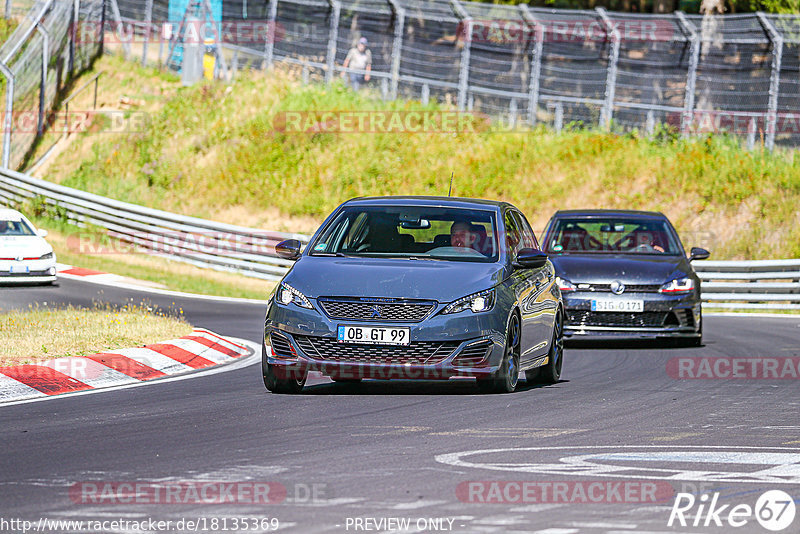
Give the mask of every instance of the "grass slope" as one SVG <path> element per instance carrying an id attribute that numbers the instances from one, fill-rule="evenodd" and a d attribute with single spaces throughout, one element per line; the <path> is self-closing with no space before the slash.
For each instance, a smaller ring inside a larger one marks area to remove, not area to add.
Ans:
<path id="1" fill-rule="evenodd" d="M 290 76 L 278 73 L 268 76 L 257 72 L 241 76 L 233 85 L 206 83 L 184 88 L 145 69 L 142 79 L 158 78 L 161 88 L 150 109 L 150 127 L 141 133 L 88 135 L 77 141 L 77 149 L 62 153 L 50 168 L 49 178 L 103 195 L 164 209 L 277 230 L 276 220 L 294 225 L 294 231 L 310 231 L 339 203 L 354 196 L 394 194 L 446 195 L 451 172 L 455 174 L 454 195 L 508 200 L 522 209 L 540 230 L 554 210 L 564 208 L 621 208 L 665 211 L 682 233 L 686 246 L 699 245 L 711 248 L 714 259 L 800 257 L 800 159 L 790 152 L 745 151 L 733 138 L 707 137 L 685 140 L 664 131 L 653 140 L 634 134 L 619 136 L 596 131 L 568 131 L 558 134 L 543 128 L 524 133 L 288 134 L 274 130 L 272 121 L 281 110 L 437 110 L 441 106 L 402 101 L 385 103 L 364 92 L 355 95 L 337 82 L 330 86 L 304 86 Z M 141 68 L 125 62 L 126 73 L 134 84 Z M 145 84 L 127 90 L 143 92 L 151 89 Z M 109 68 L 120 68 L 121 60 L 114 59 Z"/>

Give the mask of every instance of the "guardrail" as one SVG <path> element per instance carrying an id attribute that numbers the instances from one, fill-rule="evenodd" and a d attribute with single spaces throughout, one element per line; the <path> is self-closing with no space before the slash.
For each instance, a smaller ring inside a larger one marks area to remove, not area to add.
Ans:
<path id="1" fill-rule="evenodd" d="M 113 242 L 97 241 L 97 235 L 90 233 L 77 236 L 69 245 L 87 253 L 146 252 L 202 267 L 235 272 L 258 278 L 273 280 L 281 278 L 291 265 L 291 261 L 278 258 L 273 250 L 276 244 L 285 239 L 298 239 L 304 244 L 308 244 L 309 236 L 291 233 L 271 232 L 184 216 L 111 199 L 55 184 L 3 168 L 0 172 L 0 204 L 18 205 L 28 200 L 40 199 L 48 205 L 57 207 L 60 214 L 79 227 L 95 227 L 103 229 Z"/>
<path id="2" fill-rule="evenodd" d="M 693 267 L 702 281 L 702 299 L 712 307 L 747 309 L 800 309 L 800 259 L 781 260 L 731 261 L 693 261 Z"/>

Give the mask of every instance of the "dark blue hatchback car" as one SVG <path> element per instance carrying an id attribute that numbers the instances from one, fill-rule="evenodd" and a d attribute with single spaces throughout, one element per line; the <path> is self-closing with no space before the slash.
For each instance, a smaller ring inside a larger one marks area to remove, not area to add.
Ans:
<path id="1" fill-rule="evenodd" d="M 334 380 L 352 382 L 364 379 L 443 379 L 473 377 L 485 391 L 513 392 L 522 371 L 527 379 L 549 383 L 558 381 L 562 370 L 564 312 L 553 266 L 540 249 L 529 223 L 521 212 L 508 203 L 445 197 L 382 197 L 353 199 L 339 206 L 326 220 L 301 254 L 299 241 L 284 241 L 275 248 L 281 257 L 297 260 L 268 302 L 264 335 L 262 368 L 265 386 L 273 392 L 299 392 L 303 387 L 309 370 L 318 370 Z"/>

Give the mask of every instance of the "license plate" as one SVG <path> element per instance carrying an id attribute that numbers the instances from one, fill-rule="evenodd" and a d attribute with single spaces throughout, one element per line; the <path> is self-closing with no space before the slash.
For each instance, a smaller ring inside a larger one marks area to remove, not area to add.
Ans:
<path id="1" fill-rule="evenodd" d="M 410 341 L 410 328 L 406 327 L 402 328 L 365 326 L 340 325 L 338 328 L 338 343 L 345 343 L 379 344 L 402 345 L 408 345 Z"/>
<path id="2" fill-rule="evenodd" d="M 22 264 L 15 264 L 11 263 L 9 271 L 12 274 L 29 274 L 30 270 L 29 266 Z"/>
<path id="3" fill-rule="evenodd" d="M 601 312 L 605 311 L 614 312 L 643 312 L 643 300 L 623 300 L 609 299 L 605 300 L 600 299 L 591 301 L 591 310 Z"/>

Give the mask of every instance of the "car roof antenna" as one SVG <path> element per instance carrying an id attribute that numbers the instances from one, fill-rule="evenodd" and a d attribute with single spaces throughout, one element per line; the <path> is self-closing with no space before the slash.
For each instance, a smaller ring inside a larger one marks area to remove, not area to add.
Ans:
<path id="1" fill-rule="evenodd" d="M 449 184 L 448 197 L 450 197 L 451 196 L 453 179 L 454 173 L 455 172 L 451 171 L 450 186 Z"/>

